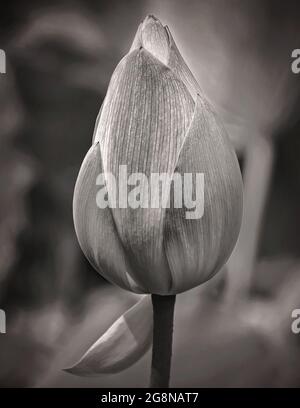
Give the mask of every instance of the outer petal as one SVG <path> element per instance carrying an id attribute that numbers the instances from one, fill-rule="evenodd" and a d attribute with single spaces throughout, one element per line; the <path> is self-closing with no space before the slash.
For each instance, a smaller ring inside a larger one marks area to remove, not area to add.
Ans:
<path id="1" fill-rule="evenodd" d="M 151 296 L 145 296 L 140 301 L 131 308 L 118 319 L 114 323 L 88 350 L 80 360 L 71 368 L 64 370 L 76 375 L 93 377 L 106 373 L 116 373 L 129 367 L 141 358 L 148 350 L 152 342 L 152 337 L 153 317 L 151 300 Z"/>
<path id="2" fill-rule="evenodd" d="M 166 25 L 165 29 L 168 35 L 169 39 L 169 54 L 168 65 L 174 72 L 182 81 L 186 86 L 195 101 L 199 93 L 203 97 L 203 93 L 198 83 L 189 68 L 178 49 L 174 40 L 168 27 Z"/>
<path id="3" fill-rule="evenodd" d="M 177 209 L 172 207 L 166 211 L 164 238 L 164 246 L 172 274 L 173 281 L 171 293 L 176 293 L 187 290 L 200 284 L 212 277 L 226 261 L 232 251 L 237 239 L 240 228 L 242 213 L 242 180 L 238 162 L 224 129 L 219 123 L 208 105 L 198 95 L 194 116 L 178 160 L 176 171 L 182 173 L 204 173 L 204 216 L 199 219 L 186 219 L 186 208 Z"/>
<path id="4" fill-rule="evenodd" d="M 107 95 L 105 97 L 98 114 L 96 120 L 92 139 L 92 143 L 95 143 L 99 141 L 101 136 L 103 134 L 103 130 L 110 126 L 108 121 L 110 118 L 109 114 L 110 112 L 107 99 L 111 92 L 118 92 L 118 84 L 124 72 L 126 66 L 126 62 L 129 54 L 122 58 L 122 59 L 117 66 L 110 80 L 108 91 Z M 103 110 L 106 105 L 105 115 L 102 115 Z M 100 125 L 100 118 L 101 120 L 101 128 Z"/>
<path id="5" fill-rule="evenodd" d="M 113 173 L 118 180 L 119 165 L 128 165 L 128 174 L 141 172 L 150 178 L 151 173 L 167 173 L 172 175 L 183 140 L 191 120 L 194 109 L 194 103 L 185 86 L 169 68 L 164 65 L 144 49 L 134 51 L 126 57 L 122 66 L 116 69 L 115 77 L 118 78 L 114 85 L 109 87 L 98 126 L 97 138 L 100 142 L 104 171 Z M 120 237 L 137 279 L 143 282 L 145 278 L 148 291 L 152 293 L 164 293 L 168 290 L 170 283 L 170 276 L 166 260 L 163 255 L 162 246 L 162 234 L 164 213 L 163 209 L 140 208 L 136 209 L 112 209 Z"/>
<path id="6" fill-rule="evenodd" d="M 75 186 L 73 201 L 73 214 L 76 233 L 81 247 L 84 253 L 93 266 L 109 281 L 125 289 L 139 293 L 144 291 L 135 281 L 131 276 L 125 254 L 118 236 L 110 208 L 101 209 L 96 205 L 96 195 L 100 187 L 96 185 L 96 178 L 103 170 L 100 152 L 99 143 L 92 146 L 88 152 L 82 164 Z"/>
<path id="7" fill-rule="evenodd" d="M 92 144 L 96 143 L 97 132 L 98 126 L 100 119 L 102 111 L 103 105 L 104 104 L 102 104 L 96 119 L 95 123 L 94 130 L 92 138 Z"/>

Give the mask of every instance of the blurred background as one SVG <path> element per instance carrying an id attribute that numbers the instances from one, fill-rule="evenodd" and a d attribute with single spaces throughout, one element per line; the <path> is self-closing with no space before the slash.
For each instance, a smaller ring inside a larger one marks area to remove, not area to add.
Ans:
<path id="1" fill-rule="evenodd" d="M 226 267 L 207 284 L 178 296 L 176 311 L 171 385 L 197 387 L 271 387 L 300 386 L 300 336 L 291 332 L 292 310 L 300 307 L 300 76 L 291 72 L 292 50 L 300 47 L 300 6 L 298 1 L 259 0 L 167 0 L 87 1 L 79 0 L 10 2 L 1 6 L 0 25 L 0 47 L 7 52 L 7 73 L 0 76 L 0 309 L 6 310 L 7 334 L 0 334 L 0 385 L 28 387 L 147 386 L 150 366 L 150 353 L 126 371 L 93 379 L 76 377 L 61 371 L 79 357 L 138 297 L 107 284 L 89 265 L 79 248 L 73 227 L 72 214 L 72 194 L 79 167 L 90 145 L 95 121 L 114 68 L 129 48 L 139 23 L 150 12 L 169 26 L 180 51 L 209 99 L 222 118 L 238 154 L 243 174 L 245 191 L 244 219 L 238 243 Z"/>

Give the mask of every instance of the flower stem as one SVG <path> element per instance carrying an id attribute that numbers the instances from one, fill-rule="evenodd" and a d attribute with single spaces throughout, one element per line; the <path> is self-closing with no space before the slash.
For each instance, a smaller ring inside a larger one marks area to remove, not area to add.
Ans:
<path id="1" fill-rule="evenodd" d="M 169 387 L 170 374 L 172 350 L 173 324 L 174 310 L 176 295 L 163 296 L 152 294 L 153 314 L 153 337 L 152 360 L 151 371 L 150 388 L 165 388 Z"/>

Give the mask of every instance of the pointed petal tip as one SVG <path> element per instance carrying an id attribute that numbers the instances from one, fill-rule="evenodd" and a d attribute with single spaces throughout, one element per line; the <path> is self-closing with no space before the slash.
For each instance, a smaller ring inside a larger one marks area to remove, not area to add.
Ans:
<path id="1" fill-rule="evenodd" d="M 77 371 L 76 366 L 74 366 L 67 368 L 63 368 L 62 371 L 67 373 L 70 374 L 75 375 L 79 375 L 78 370 Z"/>
<path id="2" fill-rule="evenodd" d="M 81 366 L 81 361 L 78 362 L 78 363 L 73 366 L 69 368 L 62 369 L 62 371 L 75 376 L 86 377 L 97 377 L 101 375 L 103 373 L 99 373 L 89 372 L 89 370 L 84 370 Z"/>
<path id="3" fill-rule="evenodd" d="M 61 370 L 68 373 L 72 373 L 72 367 L 68 368 L 64 368 Z"/>
<path id="4" fill-rule="evenodd" d="M 149 14 L 145 17 L 144 22 L 145 22 L 149 20 L 152 20 L 160 22 L 160 21 L 157 17 L 152 14 Z"/>
<path id="5" fill-rule="evenodd" d="M 152 14 L 148 14 L 143 21 L 142 24 L 143 29 L 145 29 L 149 24 L 150 26 L 154 25 L 163 29 L 165 29 L 165 28 L 162 23 L 157 17 Z"/>
<path id="6" fill-rule="evenodd" d="M 154 16 L 150 14 L 144 19 L 142 24 L 141 35 L 141 42 L 143 46 L 159 60 L 166 65 L 168 61 L 169 55 L 169 40 L 168 35 L 165 28 L 159 19 Z"/>

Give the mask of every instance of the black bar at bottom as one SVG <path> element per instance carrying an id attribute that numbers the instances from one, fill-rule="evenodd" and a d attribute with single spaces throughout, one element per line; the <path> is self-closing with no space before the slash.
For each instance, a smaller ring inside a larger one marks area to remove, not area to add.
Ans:
<path id="1" fill-rule="evenodd" d="M 300 403 L 300 391 L 296 389 L 212 389 L 199 389 L 195 388 L 185 389 L 176 388 L 170 389 L 133 389 L 129 388 L 109 389 L 86 388 L 78 389 L 49 388 L 45 389 L 21 389 L 13 388 L 7 389 L 1 388 L 0 395 L 1 406 L 9 406 L 7 404 L 23 404 L 19 406 L 39 407 L 43 404 L 65 404 L 68 406 L 89 408 L 105 406 L 108 404 L 112 406 L 135 406 L 149 404 L 163 404 L 167 407 L 174 404 L 177 405 L 184 404 L 188 406 L 203 407 L 203 404 L 219 404 L 229 403 L 233 406 L 240 406 L 241 403 L 253 404 L 258 403 L 266 403 L 266 407 L 272 404 L 285 403 Z"/>

